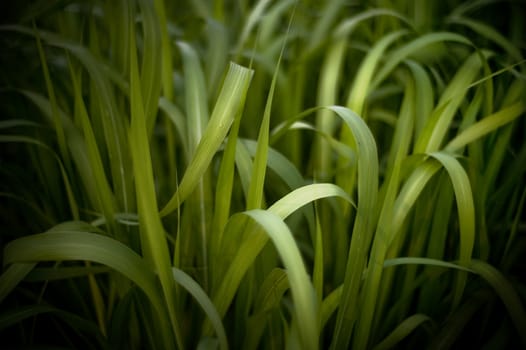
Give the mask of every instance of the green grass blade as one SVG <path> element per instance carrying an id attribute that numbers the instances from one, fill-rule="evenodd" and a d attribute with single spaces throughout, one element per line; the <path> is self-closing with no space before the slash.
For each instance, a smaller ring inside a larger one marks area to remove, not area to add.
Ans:
<path id="1" fill-rule="evenodd" d="M 333 105 L 337 103 L 338 85 L 341 72 L 341 66 L 343 61 L 346 48 L 346 41 L 342 40 L 332 45 L 328 50 L 321 68 L 319 88 L 317 94 L 317 104 L 321 106 Z M 329 181 L 333 166 L 331 159 L 330 145 L 322 138 L 317 138 L 313 148 L 316 176 L 321 182 Z M 337 119 L 329 109 L 322 108 L 317 110 L 316 117 L 316 129 L 321 133 L 332 135 L 337 126 Z"/>
<path id="2" fill-rule="evenodd" d="M 179 137 L 181 146 L 182 146 L 185 154 L 190 153 L 187 149 L 188 145 L 187 124 L 185 117 L 179 108 L 165 97 L 161 97 L 159 100 L 159 107 L 168 117 L 177 131 L 177 136 Z"/>
<path id="3" fill-rule="evenodd" d="M 254 313 L 262 312 L 266 312 L 278 306 L 284 293 L 290 288 L 290 286 L 286 270 L 275 268 L 268 274 L 259 291 L 254 306 Z"/>
<path id="4" fill-rule="evenodd" d="M 271 311 L 278 308 L 286 291 L 290 288 L 286 270 L 279 268 L 275 268 L 267 275 L 260 288 L 255 300 L 254 310 L 248 321 L 247 332 L 243 344 L 243 349 L 251 349 L 256 348 L 265 329 L 262 325 Z"/>
<path id="5" fill-rule="evenodd" d="M 375 314 L 383 268 L 383 264 L 388 248 L 387 243 L 392 235 L 392 221 L 394 205 L 401 181 L 401 174 L 402 161 L 407 155 L 411 140 L 409 136 L 413 134 L 414 115 L 415 85 L 411 79 L 406 84 L 404 96 L 391 147 L 392 155 L 388 162 L 386 186 L 385 194 L 372 247 L 364 284 L 360 295 L 361 305 L 355 334 L 353 338 L 353 348 L 366 348 L 372 328 L 373 315 Z"/>
<path id="6" fill-rule="evenodd" d="M 439 150 L 446 134 L 450 127 L 451 122 L 461 103 L 464 99 L 468 89 L 475 78 L 480 73 L 482 65 L 481 57 L 477 51 L 466 60 L 462 66 L 456 73 L 454 77 L 442 94 L 438 103 L 415 145 L 415 153 L 433 152 Z"/>
<path id="7" fill-rule="evenodd" d="M 358 195 L 357 212 L 347 260 L 342 299 L 338 314 L 331 347 L 333 349 L 347 348 L 351 334 L 357 315 L 357 306 L 356 302 L 361 283 L 362 272 L 366 265 L 367 255 L 373 234 L 375 218 L 375 212 L 378 190 L 378 158 L 375 140 L 370 130 L 360 117 L 347 108 L 334 106 L 329 108 L 340 116 L 349 128 L 357 146 L 357 154 L 358 162 L 357 166 L 358 178 L 357 191 Z"/>
<path id="8" fill-rule="evenodd" d="M 165 48 L 162 45 L 161 30 L 159 26 L 159 18 L 152 2 L 145 0 L 138 1 L 141 15 L 142 41 L 142 57 L 140 73 L 141 87 L 145 114 L 147 119 L 148 135 L 151 135 L 157 114 L 158 102 L 161 90 L 163 84 L 162 80 L 164 53 Z M 163 72 L 169 76 L 171 71 Z"/>
<path id="9" fill-rule="evenodd" d="M 217 178 L 217 184 L 215 193 L 214 212 L 212 222 L 212 233 L 209 238 L 210 253 L 211 261 L 219 261 L 219 250 L 222 245 L 224 229 L 230 216 L 232 200 L 232 194 L 234 186 L 234 175 L 236 160 L 236 150 L 238 142 L 238 135 L 242 114 L 240 110 L 236 116 L 228 136 Z M 210 272 L 209 277 L 211 284 L 210 290 L 214 290 L 217 285 L 216 277 L 221 274 L 217 272 L 218 264 L 210 264 L 209 269 Z"/>
<path id="10" fill-rule="evenodd" d="M 455 33 L 445 32 L 432 32 L 417 38 L 407 43 L 391 53 L 388 58 L 386 64 L 378 71 L 370 85 L 372 89 L 376 88 L 392 71 L 399 64 L 404 60 L 424 49 L 425 47 L 448 41 L 455 42 L 471 46 L 470 41 L 463 36 Z"/>
<path id="11" fill-rule="evenodd" d="M 323 301 L 321 305 L 320 312 L 320 329 L 324 329 L 329 319 L 332 315 L 337 309 L 340 304 L 342 294 L 343 290 L 343 285 L 341 285 L 334 289 Z"/>
<path id="12" fill-rule="evenodd" d="M 219 148 L 225 137 L 236 115 L 242 108 L 244 101 L 253 72 L 253 71 L 233 63 L 231 63 L 221 91 L 210 119 L 194 157 L 188 167 L 182 179 L 177 191 L 161 211 L 161 215 L 166 215 L 174 211 L 192 192 L 210 163 L 215 153 Z"/>
<path id="13" fill-rule="evenodd" d="M 54 128 L 56 135 L 61 157 L 65 164 L 66 168 L 70 167 L 69 153 L 67 152 L 66 143 L 66 137 L 59 113 L 56 95 L 52 80 L 50 75 L 46 57 L 38 31 L 34 22 L 33 23 L 34 35 L 36 39 L 37 46 L 43 73 L 49 98 L 49 102 L 51 107 L 51 113 L 54 124 Z"/>
<path id="14" fill-rule="evenodd" d="M 80 85 L 80 77 L 75 73 L 70 61 L 70 74 L 72 79 L 75 97 L 75 115 L 81 122 L 84 136 L 86 151 L 88 154 L 91 171 L 93 178 L 94 186 L 99 200 L 97 206 L 105 218 L 111 231 L 115 231 L 114 221 L 115 203 L 112 191 L 106 177 L 106 175 L 95 135 L 82 97 L 82 93 Z"/>
<path id="15" fill-rule="evenodd" d="M 427 118 L 430 116 L 433 109 L 434 95 L 433 85 L 429 76 L 424 67 L 413 61 L 407 60 L 406 62 L 414 78 L 416 96 L 415 105 L 415 110 L 414 133 L 416 140 L 418 138 L 427 121 Z"/>
<path id="16" fill-rule="evenodd" d="M 390 45 L 403 36 L 408 32 L 405 30 L 401 30 L 391 33 L 390 33 L 381 39 L 368 51 L 367 55 L 362 62 L 353 82 L 353 87 L 347 99 L 346 106 L 357 114 L 362 115 L 366 98 L 370 91 L 369 87 L 373 79 L 373 75 L 376 71 L 381 59 Z"/>
<path id="17" fill-rule="evenodd" d="M 505 306 L 511 318 L 519 336 L 523 346 L 526 346 L 526 312 L 520 298 L 512 284 L 494 267 L 487 263 L 479 260 L 472 260 L 469 265 L 469 268 L 482 277 L 490 284 L 501 299 Z"/>
<path id="18" fill-rule="evenodd" d="M 416 257 L 397 257 L 399 258 L 387 259 L 385 260 L 383 266 L 385 268 L 402 265 L 422 265 L 452 269 L 468 272 L 475 272 L 472 269 L 458 264 L 437 259 L 430 258 Z"/>
<path id="19" fill-rule="evenodd" d="M 207 24 L 208 48 L 205 60 L 207 63 L 205 67 L 205 76 L 207 80 L 208 95 L 212 95 L 218 91 L 224 68 L 228 64 L 229 51 L 230 49 L 229 44 L 228 28 L 223 24 L 208 18 Z"/>
<path id="20" fill-rule="evenodd" d="M 36 265 L 36 263 L 16 263 L 9 266 L 0 276 L 0 303 L 4 300 L 7 295 L 17 286 Z"/>
<path id="21" fill-rule="evenodd" d="M 305 181 L 296 166 L 287 158 L 282 154 L 273 148 L 268 147 L 267 167 L 273 170 L 287 185 L 292 190 L 298 188 L 304 185 Z M 255 156 L 257 149 L 257 142 L 243 138 L 242 141 L 251 156 Z"/>
<path id="22" fill-rule="evenodd" d="M 315 233 L 313 241 L 314 251 L 314 262 L 312 275 L 313 283 L 317 298 L 318 305 L 322 305 L 322 301 L 324 293 L 323 287 L 324 283 L 324 275 L 323 242 L 323 232 L 320 223 L 317 206 L 315 204 Z"/>
<path id="23" fill-rule="evenodd" d="M 453 157 L 445 153 L 432 153 L 431 156 L 438 160 L 447 171 L 452 183 L 455 195 L 459 220 L 460 232 L 459 259 L 461 265 L 467 265 L 471 261 L 475 239 L 475 211 L 472 191 L 470 181 L 465 171 L 459 162 Z M 455 306 L 459 304 L 466 282 L 467 274 L 463 273 L 459 273 L 456 286 L 454 291 L 453 304 Z"/>
<path id="24" fill-rule="evenodd" d="M 259 128 L 256 152 L 255 153 L 248 195 L 247 196 L 247 210 L 263 208 L 263 190 L 267 164 L 269 144 L 270 124 L 270 120 L 273 102 L 278 76 L 285 47 L 290 30 L 293 18 L 293 14 L 292 14 L 289 21 L 289 25 L 283 43 L 280 54 L 278 58 L 271 83 L 263 115 L 263 119 Z"/>
<path id="25" fill-rule="evenodd" d="M 185 91 L 185 106 L 187 127 L 186 134 L 188 138 L 187 142 L 188 156 L 190 160 L 194 155 L 197 147 L 202 137 L 208 122 L 209 115 L 207 103 L 207 94 L 205 86 L 205 78 L 196 51 L 187 43 L 180 41 L 177 45 L 181 53 L 183 60 Z"/>
<path id="26" fill-rule="evenodd" d="M 187 43 L 181 41 L 177 43 L 183 59 L 185 91 L 186 132 L 188 143 L 186 148 L 188 152 L 187 159 L 192 159 L 205 131 L 209 116 L 207 101 L 207 94 L 204 75 L 197 52 Z M 198 256 L 202 266 L 208 267 L 209 255 L 208 247 L 209 243 L 208 237 L 210 229 L 212 210 L 211 206 L 212 200 L 212 189 L 210 173 L 205 171 L 197 185 L 189 198 L 188 204 L 183 214 L 191 223 L 179 236 L 180 240 L 184 242 L 195 241 L 191 248 L 184 248 L 186 256 Z M 208 280 L 208 274 L 203 275 L 203 285 L 207 290 Z M 193 239 L 185 235 L 192 231 Z M 194 252 L 194 248 L 199 250 Z"/>
<path id="27" fill-rule="evenodd" d="M 168 101 L 172 101 L 173 96 L 172 67 L 172 49 L 170 37 L 168 33 L 168 26 L 166 6 L 164 0 L 155 0 L 154 3 L 155 10 L 158 20 L 160 29 L 161 51 L 162 51 L 161 58 L 161 71 L 162 91 L 163 95 Z"/>
<path id="28" fill-rule="evenodd" d="M 519 48 L 511 42 L 494 28 L 490 26 L 479 21 L 474 20 L 464 17 L 455 16 L 451 16 L 447 19 L 449 23 L 462 25 L 468 27 L 481 36 L 486 38 L 492 41 L 496 44 L 500 46 L 510 55 L 512 59 L 518 62 L 523 60 L 523 56 L 522 56 Z"/>
<path id="29" fill-rule="evenodd" d="M 158 273 L 172 329 L 178 348 L 183 348 L 183 341 L 178 319 L 176 315 L 175 298 L 175 286 L 171 270 L 171 260 L 160 217 L 158 211 L 148 134 L 147 124 L 148 120 L 145 112 L 138 69 L 137 55 L 135 44 L 135 33 L 133 28 L 130 32 L 130 80 L 131 124 L 129 132 L 130 151 L 131 151 L 137 196 L 137 203 L 140 222 L 141 245 L 146 259 Z"/>
<path id="30" fill-rule="evenodd" d="M 256 25 L 258 21 L 260 21 L 263 16 L 266 9 L 270 3 L 270 0 L 259 0 L 255 6 L 253 7 L 248 16 L 242 30 L 237 43 L 235 51 L 239 55 L 245 44 L 245 42 L 252 31 Z"/>
<path id="31" fill-rule="evenodd" d="M 329 36 L 327 34 L 329 30 L 334 24 L 333 22 L 337 16 L 339 12 L 344 5 L 344 1 L 339 0 L 335 1 L 327 2 L 324 12 L 325 15 L 318 20 L 315 26 L 312 31 L 312 33 L 309 41 L 309 45 L 306 50 L 306 53 L 309 54 L 321 45 Z"/>
<path id="32" fill-rule="evenodd" d="M 446 145 L 445 150 L 454 152 L 497 129 L 502 126 L 507 124 L 513 121 L 523 114 L 526 108 L 526 105 L 521 101 L 508 107 L 498 111 L 488 116 L 476 123 L 470 126 L 464 130 L 454 138 Z"/>
<path id="33" fill-rule="evenodd" d="M 41 30 L 37 30 L 40 38 L 50 45 L 67 50 L 84 66 L 97 89 L 98 95 L 102 104 L 100 107 L 101 119 L 104 126 L 104 134 L 106 145 L 108 148 L 109 157 L 115 161 L 110 162 L 113 184 L 120 208 L 123 208 L 125 212 L 129 212 L 131 208 L 131 199 L 128 195 L 133 192 L 131 189 L 132 184 L 126 176 L 130 171 L 131 165 L 129 161 L 127 150 L 125 128 L 125 121 L 121 117 L 116 105 L 113 91 L 111 88 L 106 71 L 101 68 L 105 66 L 101 61 L 97 60 L 91 52 L 85 47 L 74 43 L 58 35 Z M 2 29 L 22 33 L 28 35 L 34 35 L 33 31 L 25 27 L 17 25 L 3 26 Z"/>
<path id="34" fill-rule="evenodd" d="M 387 244 L 390 246 L 400 233 L 401 228 L 411 209 L 422 192 L 425 186 L 434 174 L 440 169 L 440 165 L 438 162 L 431 160 L 427 160 L 418 166 L 411 174 L 404 184 L 395 202 L 392 227 L 393 234 Z"/>
<path id="35" fill-rule="evenodd" d="M 196 300 L 201 306 L 212 323 L 219 339 L 220 348 L 224 350 L 228 350 L 228 344 L 225 331 L 221 321 L 221 319 L 213 304 L 201 286 L 182 270 L 176 268 L 172 268 L 173 276 L 176 282 L 183 286 Z"/>
<path id="36" fill-rule="evenodd" d="M 394 347 L 402 340 L 406 337 L 415 329 L 422 324 L 431 320 L 428 316 L 421 314 L 416 314 L 409 317 L 403 321 L 384 339 L 378 344 L 373 347 L 373 350 L 379 350 L 390 349 Z"/>
<path id="37" fill-rule="evenodd" d="M 40 261 L 81 260 L 90 261 L 106 265 L 124 275 L 140 287 L 148 296 L 160 318 L 160 327 L 169 327 L 166 309 L 163 302 L 154 273 L 150 270 L 142 258 L 125 245 L 109 237 L 98 234 L 86 232 L 58 230 L 54 233 L 52 228 L 50 232 L 23 237 L 13 241 L 4 247 L 4 265 L 19 263 L 27 263 Z"/>
<path id="38" fill-rule="evenodd" d="M 17 142 L 30 144 L 35 145 L 49 152 L 57 160 L 64 184 L 68 200 L 68 203 L 71 209 L 73 219 L 79 217 L 79 210 L 77 202 L 73 193 L 72 186 L 67 174 L 66 170 L 59 157 L 50 147 L 36 139 L 30 137 L 19 135 L 0 135 L 0 143 L 5 142 L 7 143 L 12 142 Z"/>
<path id="39" fill-rule="evenodd" d="M 233 258 L 224 276 L 218 276 L 221 280 L 221 284 L 213 294 L 213 301 L 217 308 L 219 314 L 223 316 L 226 312 L 237 290 L 242 279 L 268 241 L 268 236 L 259 230 L 255 230 L 251 235 L 250 240 L 244 241 L 236 249 L 236 254 Z M 330 197 L 338 197 L 343 199 L 349 203 L 352 203 L 350 196 L 337 186 L 333 184 L 312 184 L 297 189 L 288 194 L 269 207 L 267 210 L 273 213 L 284 219 L 300 208 L 309 203 L 318 199 Z M 234 215 L 225 229 L 225 236 L 236 230 L 244 229 L 239 215 Z M 207 335 L 211 330 L 207 329 Z"/>
<path id="40" fill-rule="evenodd" d="M 317 317 L 318 313 L 314 290 L 306 271 L 299 250 L 289 229 L 280 217 L 270 211 L 266 211 L 255 209 L 244 213 L 261 225 L 272 240 L 281 258 L 286 269 L 294 302 L 294 308 L 295 316 L 299 322 L 297 325 L 303 349 L 318 349 L 319 345 L 319 340 L 318 321 Z"/>
<path id="41" fill-rule="evenodd" d="M 272 205 L 267 210 L 271 211 L 284 219 L 303 206 L 318 199 L 329 197 L 338 197 L 343 199 L 355 207 L 355 205 L 349 195 L 336 185 L 327 183 L 321 183 L 319 184 L 313 184 L 304 186 L 295 190 L 283 197 Z"/>

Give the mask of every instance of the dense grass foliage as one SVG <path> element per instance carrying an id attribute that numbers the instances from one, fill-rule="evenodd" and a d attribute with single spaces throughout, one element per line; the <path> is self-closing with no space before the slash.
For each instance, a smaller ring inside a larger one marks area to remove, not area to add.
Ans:
<path id="1" fill-rule="evenodd" d="M 524 1 L 309 1 L 261 1 L 68 0 L 11 2 L 2 5 L 0 91 L 0 215 L 1 219 L 0 330 L 1 346 L 103 349 L 309 349 L 468 348 L 497 349 L 526 347 L 526 209 L 526 83 Z"/>

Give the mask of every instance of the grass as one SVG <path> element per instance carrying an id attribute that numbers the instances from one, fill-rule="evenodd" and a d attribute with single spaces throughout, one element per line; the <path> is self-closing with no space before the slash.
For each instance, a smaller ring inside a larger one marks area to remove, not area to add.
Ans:
<path id="1" fill-rule="evenodd" d="M 4 5 L 12 17 L 2 19 L 0 154 L 0 209 L 1 216 L 0 333 L 5 346 L 104 349 L 240 348 L 363 349 L 416 348 L 516 348 L 526 346 L 525 211 L 526 148 L 524 140 L 526 102 L 524 5 L 519 1 L 421 2 L 387 1 L 197 1 L 62 1 Z"/>

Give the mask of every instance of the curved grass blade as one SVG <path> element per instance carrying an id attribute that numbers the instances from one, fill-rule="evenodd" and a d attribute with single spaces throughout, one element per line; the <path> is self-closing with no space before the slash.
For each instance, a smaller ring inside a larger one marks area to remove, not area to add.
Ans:
<path id="1" fill-rule="evenodd" d="M 350 110 L 343 107 L 333 106 L 329 108 L 339 115 L 348 126 L 357 146 L 357 156 L 358 162 L 357 166 L 358 180 L 357 186 L 358 200 L 357 213 L 353 228 L 353 232 L 347 260 L 341 304 L 338 313 L 331 349 L 347 348 L 357 314 L 357 299 L 363 270 L 365 266 L 374 228 L 378 189 L 378 158 L 375 140 L 369 128 L 361 118 Z"/>
<path id="2" fill-rule="evenodd" d="M 402 265 L 422 265 L 445 268 L 454 269 L 461 271 L 469 272 L 474 273 L 475 271 L 468 267 L 463 266 L 453 262 L 449 262 L 437 259 L 430 258 L 416 257 L 397 257 L 399 258 L 387 259 L 385 260 L 383 266 L 385 268 L 397 266 Z"/>
<path id="3" fill-rule="evenodd" d="M 219 344 L 221 349 L 226 350 L 228 349 L 228 344 L 226 334 L 219 315 L 216 310 L 213 304 L 203 289 L 188 275 L 183 271 L 174 267 L 172 270 L 173 276 L 176 282 L 182 286 L 193 296 L 203 309 L 215 328 L 216 333 L 219 339 Z"/>
<path id="4" fill-rule="evenodd" d="M 371 90 L 375 89 L 392 71 L 402 61 L 414 54 L 422 50 L 427 46 L 437 43 L 446 42 L 446 41 L 457 42 L 468 46 L 472 46 L 471 42 L 466 38 L 458 34 L 447 32 L 431 32 L 415 39 L 407 43 L 391 53 L 386 60 L 386 64 L 378 71 L 370 85 Z"/>
<path id="5" fill-rule="evenodd" d="M 459 260 L 461 265 L 467 265 L 471 259 L 475 240 L 475 211 L 472 191 L 470 181 L 466 173 L 461 165 L 455 158 L 448 154 L 441 152 L 429 154 L 441 163 L 448 173 L 452 183 L 456 200 L 460 230 Z M 465 286 L 467 275 L 466 273 L 459 273 L 454 293 L 453 302 L 454 307 L 459 304 Z"/>
<path id="6" fill-rule="evenodd" d="M 70 231 L 60 230 L 54 233 L 53 229 L 48 232 L 19 238 L 7 244 L 4 251 L 4 265 L 45 261 L 53 261 L 84 260 L 99 263 L 107 266 L 122 274 L 133 282 L 145 292 L 153 306 L 158 317 L 160 329 L 163 336 L 164 345 L 170 349 L 173 344 L 173 337 L 170 328 L 169 317 L 158 284 L 155 274 L 151 271 L 143 259 L 128 247 L 112 238 L 89 232 Z"/>
<path id="7" fill-rule="evenodd" d="M 256 209 L 243 213 L 253 219 L 262 227 L 272 240 L 280 256 L 287 271 L 291 291 L 294 302 L 294 308 L 295 316 L 298 321 L 297 325 L 302 348 L 307 349 L 318 349 L 319 345 L 319 340 L 318 321 L 317 317 L 318 313 L 314 289 L 304 266 L 300 252 L 289 229 L 280 217 L 270 211 L 265 211 Z"/>
<path id="8" fill-rule="evenodd" d="M 387 243 L 389 247 L 397 237 L 400 232 L 401 228 L 411 209 L 422 192 L 425 186 L 434 174 L 440 169 L 440 165 L 437 161 L 428 159 L 418 166 L 411 174 L 404 184 L 394 204 L 394 209 L 392 227 L 392 234 Z"/>
<path id="9" fill-rule="evenodd" d="M 414 78 L 416 98 L 415 99 L 414 134 L 416 139 L 418 138 L 430 115 L 433 109 L 434 94 L 433 87 L 430 77 L 423 66 L 411 60 L 406 60 L 405 63 L 409 68 Z"/>
<path id="10" fill-rule="evenodd" d="M 519 296 L 511 284 L 496 268 L 485 262 L 478 260 L 472 260 L 469 265 L 469 268 L 482 277 L 490 284 L 501 299 L 505 306 L 511 318 L 519 336 L 523 346 L 526 346 L 526 312 Z"/>
<path id="11" fill-rule="evenodd" d="M 370 91 L 369 87 L 373 79 L 373 75 L 377 69 L 381 59 L 384 55 L 387 47 L 406 34 L 407 34 L 407 30 L 402 30 L 387 34 L 381 39 L 368 51 L 367 55 L 362 62 L 358 71 L 353 81 L 353 86 L 346 102 L 346 106 L 357 114 L 362 115 L 367 96 Z"/>
<path id="12" fill-rule="evenodd" d="M 258 255 L 264 247 L 268 240 L 268 236 L 260 230 L 254 230 L 250 236 L 250 240 L 244 240 L 236 250 L 236 254 L 229 266 L 224 276 L 217 276 L 221 280 L 221 284 L 213 293 L 213 301 L 221 317 L 225 314 L 236 292 L 243 277 L 252 265 Z M 297 210 L 305 205 L 318 199 L 330 197 L 338 197 L 343 199 L 349 203 L 352 203 L 350 196 L 337 186 L 333 184 L 311 184 L 295 190 L 285 196 L 268 208 L 269 211 L 284 219 Z M 231 218 L 225 230 L 225 236 L 233 231 L 240 229 L 240 218 L 245 217 L 237 215 Z M 211 327 L 207 327 L 205 334 L 211 334 Z"/>

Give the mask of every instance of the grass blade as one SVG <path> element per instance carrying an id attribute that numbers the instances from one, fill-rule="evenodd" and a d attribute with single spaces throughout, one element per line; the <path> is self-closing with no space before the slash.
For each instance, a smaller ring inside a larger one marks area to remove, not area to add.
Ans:
<path id="1" fill-rule="evenodd" d="M 498 111 L 470 126 L 463 131 L 454 138 L 446 145 L 445 150 L 454 152 L 455 151 L 490 133 L 498 128 L 511 122 L 523 114 L 526 108 L 525 104 L 521 101 L 508 107 Z"/>
<path id="2" fill-rule="evenodd" d="M 16 263 L 9 266 L 0 276 L 0 302 L 2 302 L 5 298 L 25 277 L 36 265 L 36 263 Z"/>
<path id="3" fill-rule="evenodd" d="M 366 265 L 367 253 L 373 235 L 378 188 L 378 159 L 375 140 L 370 130 L 360 117 L 348 109 L 341 107 L 334 106 L 329 108 L 337 113 L 348 126 L 357 145 L 358 199 L 357 213 L 353 228 L 353 233 L 347 259 L 342 298 L 335 327 L 331 349 L 347 348 L 357 314 L 357 306 L 356 301 L 361 283 L 362 272 Z"/>
<path id="4" fill-rule="evenodd" d="M 213 304 L 203 289 L 188 275 L 183 271 L 173 267 L 172 270 L 175 281 L 181 285 L 193 296 L 203 309 L 212 323 L 219 339 L 220 348 L 224 350 L 228 350 L 228 344 L 225 331 L 220 318 Z"/>
<path id="5" fill-rule="evenodd" d="M 380 343 L 373 347 L 373 350 L 379 350 L 390 349 L 394 347 L 402 340 L 406 337 L 415 329 L 422 324 L 431 320 L 428 316 L 421 314 L 416 314 L 411 316 L 406 319 L 401 323 L 383 340 Z"/>
<path id="6" fill-rule="evenodd" d="M 461 265 L 468 265 L 472 257 L 475 238 L 475 211 L 470 181 L 466 173 L 458 161 L 451 156 L 445 153 L 432 153 L 431 156 L 438 160 L 444 167 L 448 173 L 452 183 L 456 200 L 460 229 L 459 261 Z M 459 273 L 456 286 L 454 293 L 453 304 L 455 306 L 459 304 L 466 282 L 467 274 L 463 273 Z"/>
<path id="7" fill-rule="evenodd" d="M 53 233 L 53 229 L 46 233 L 26 236 L 13 241 L 5 246 L 3 263 L 6 265 L 19 263 L 32 264 L 29 262 L 48 261 L 86 260 L 106 265 L 127 277 L 141 288 L 148 296 L 160 320 L 160 325 L 164 335 L 171 335 L 168 315 L 154 274 L 142 258 L 125 245 L 109 237 L 98 234 L 86 232 L 58 230 Z M 172 343 L 171 337 L 165 337 L 165 346 Z"/>
<path id="8" fill-rule="evenodd" d="M 519 296 L 514 288 L 508 280 L 494 267 L 489 264 L 479 260 L 472 260 L 469 265 L 469 268 L 482 277 L 490 284 L 501 299 L 505 306 L 515 326 L 521 342 L 523 346 L 526 346 L 526 312 Z"/>
<path id="9" fill-rule="evenodd" d="M 178 319 L 176 315 L 175 298 L 175 286 L 171 270 L 171 261 L 166 240 L 164 236 L 164 231 L 158 211 L 150 151 L 150 146 L 148 140 L 147 118 L 144 107 L 138 68 L 137 56 L 135 44 L 135 31 L 130 29 L 130 82 L 131 124 L 129 132 L 130 149 L 133 162 L 140 228 L 142 248 L 147 260 L 158 273 L 174 336 L 178 347 L 183 348 L 183 341 Z"/>
<path id="10" fill-rule="evenodd" d="M 259 230 L 255 230 L 251 235 L 250 240 L 244 240 L 236 250 L 236 254 L 233 258 L 224 276 L 220 276 L 221 280 L 221 284 L 213 293 L 213 301 L 220 315 L 224 316 L 231 302 L 242 279 L 268 241 L 268 236 Z M 350 196 L 334 184 L 312 184 L 300 188 L 293 191 L 279 200 L 268 208 L 269 211 L 284 219 L 303 206 L 318 199 L 330 197 L 338 197 L 343 199 L 349 203 L 352 203 Z M 244 228 L 240 220 L 244 216 L 234 215 L 225 229 L 225 235 Z M 211 334 L 211 329 L 207 328 L 206 334 Z"/>
<path id="11" fill-rule="evenodd" d="M 261 225 L 272 240 L 281 258 L 286 269 L 294 302 L 295 317 L 298 321 L 298 330 L 300 337 L 302 348 L 307 349 L 318 349 L 319 345 L 319 340 L 318 321 L 317 317 L 318 313 L 314 290 L 303 264 L 302 258 L 290 231 L 286 225 L 280 217 L 272 212 L 255 209 L 244 213 Z"/>
<path id="12" fill-rule="evenodd" d="M 162 216 L 166 215 L 174 211 L 192 192 L 209 165 L 215 153 L 219 148 L 225 137 L 233 121 L 235 116 L 242 108 L 251 78 L 253 74 L 252 70 L 245 68 L 234 63 L 231 63 L 228 73 L 206 129 L 200 142 L 196 150 L 196 154 L 189 165 L 176 192 L 161 211 Z"/>

